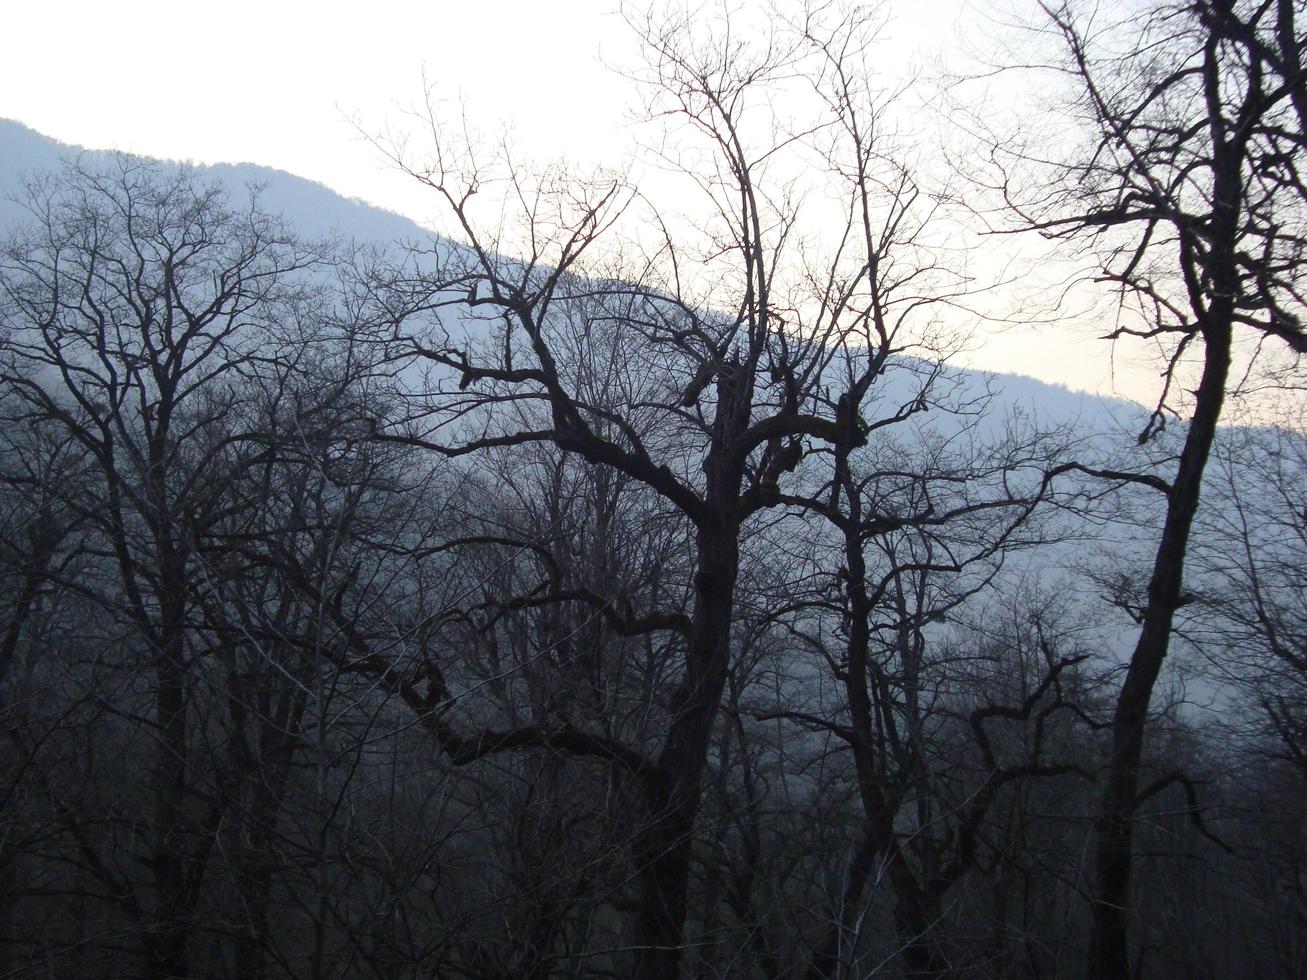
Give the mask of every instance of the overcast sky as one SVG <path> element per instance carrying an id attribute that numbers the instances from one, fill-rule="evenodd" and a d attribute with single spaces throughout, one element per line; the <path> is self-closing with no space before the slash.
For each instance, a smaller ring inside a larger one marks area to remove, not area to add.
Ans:
<path id="1" fill-rule="evenodd" d="M 612 0 L 482 0 L 372 1 L 233 0 L 220 4 L 148 0 L 10 0 L 0 52 L 0 114 L 68 143 L 202 162 L 253 162 L 287 170 L 426 223 L 435 209 L 430 196 L 387 167 L 376 150 L 358 137 L 354 119 L 369 131 L 406 126 L 405 111 L 421 101 L 425 79 L 439 99 L 464 103 L 482 128 L 492 132 L 503 126 L 538 159 L 561 157 L 584 164 L 620 161 L 630 142 L 629 111 L 635 102 L 631 86 L 608 66 L 632 65 L 637 52 Z M 969 359 L 977 367 L 1024 372 L 1082 389 L 1145 398 L 1151 382 L 1147 374 L 1118 358 L 1115 384 L 1107 350 L 1085 332 L 1044 330 L 990 336 Z M 895 0 L 884 36 L 886 56 L 905 70 L 976 27 L 965 0 Z"/>
<path id="2" fill-rule="evenodd" d="M 421 99 L 424 75 L 442 98 L 463 99 L 485 119 L 500 120 L 537 145 L 590 153 L 620 120 L 625 96 L 599 59 L 626 37 L 609 11 L 613 0 L 571 0 L 556 4 L 514 0 L 341 2 L 337 0 L 231 0 L 223 3 L 79 0 L 20 1 L 6 5 L 6 28 L 0 64 L 0 113 L 64 141 L 202 162 L 249 161 L 276 167 L 321 181 L 347 194 L 420 216 L 424 205 L 398 193 L 408 185 L 388 173 L 375 150 L 358 141 L 352 118 L 375 131 Z"/>

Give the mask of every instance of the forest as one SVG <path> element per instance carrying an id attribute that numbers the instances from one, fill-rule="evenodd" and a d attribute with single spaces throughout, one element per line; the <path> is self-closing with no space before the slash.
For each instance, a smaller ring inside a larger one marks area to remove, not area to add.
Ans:
<path id="1" fill-rule="evenodd" d="M 906 91 L 881 72 L 884 20 L 875 8 L 819 1 L 775 9 L 627 10 L 656 180 L 542 164 L 431 99 L 410 129 L 369 134 L 378 156 L 422 186 L 446 224 L 428 239 L 379 246 L 303 236 L 253 188 L 224 185 L 195 168 L 121 154 L 86 155 L 26 178 L 0 252 L 0 977 L 279 978 L 1166 978 L 1307 977 L 1307 218 L 1307 4 L 1300 0 L 1045 0 L 992 53 L 994 68 L 933 89 L 950 134 L 932 144 Z M 1005 320 L 1101 336 L 1104 349 L 1154 366 L 1154 403 L 1068 414 L 1021 404 L 958 357 Z"/>

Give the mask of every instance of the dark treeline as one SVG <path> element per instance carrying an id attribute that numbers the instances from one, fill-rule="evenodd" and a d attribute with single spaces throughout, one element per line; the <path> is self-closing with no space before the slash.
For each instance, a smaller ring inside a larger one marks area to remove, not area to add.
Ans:
<path id="1" fill-rule="evenodd" d="M 1300 3 L 1196 0 L 1105 9 L 1047 4 L 1027 41 L 1068 130 L 1011 140 L 970 122 L 987 153 L 944 169 L 901 138 L 897 104 L 876 87 L 875 12 L 816 5 L 753 23 L 630 16 L 648 59 L 640 70 L 676 210 L 618 176 L 579 180 L 515 165 L 432 113 L 429 155 L 380 146 L 445 208 L 451 234 L 426 248 L 372 252 L 303 239 L 258 201 L 180 169 L 119 155 L 32 177 L 0 255 L 0 730 L 0 977 L 933 977 L 1291 977 L 1307 975 L 1307 446 L 1301 408 L 1306 97 Z M 978 303 L 967 226 L 1039 234 L 1080 263 L 1077 282 L 1110 286 L 1112 339 L 1156 346 L 1164 389 L 1128 437 L 1021 412 L 977 376 L 948 366 Z M 1252 389 L 1281 426 L 1221 427 Z"/>

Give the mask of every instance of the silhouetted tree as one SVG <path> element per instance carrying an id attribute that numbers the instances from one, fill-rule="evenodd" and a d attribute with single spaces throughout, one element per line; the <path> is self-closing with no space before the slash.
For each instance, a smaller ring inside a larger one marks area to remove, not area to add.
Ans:
<path id="1" fill-rule="evenodd" d="M 1199 0 L 1104 7 L 1072 2 L 1042 3 L 1044 34 L 1056 43 L 1056 77 L 1067 86 L 1067 108 L 1084 127 L 1067 152 L 1029 154 L 996 150 L 1003 193 L 1024 227 L 1073 245 L 1092 259 L 1091 277 L 1118 290 L 1118 320 L 1110 338 L 1141 338 L 1161 344 L 1167 355 L 1163 391 L 1141 441 L 1148 440 L 1173 413 L 1186 421 L 1182 448 L 1170 476 L 1139 475 L 1164 497 L 1165 516 L 1139 618 L 1140 630 L 1116 704 L 1107 779 L 1097 824 L 1096 875 L 1088 975 L 1097 979 L 1132 976 L 1129 942 L 1134 821 L 1149 704 L 1170 645 L 1177 611 L 1186 601 L 1182 578 L 1212 443 L 1228 394 L 1238 385 L 1244 335 L 1256 356 L 1279 344 L 1297 356 L 1307 351 L 1302 284 L 1304 184 L 1301 178 L 1307 108 L 1303 78 L 1302 4 L 1292 1 Z"/>

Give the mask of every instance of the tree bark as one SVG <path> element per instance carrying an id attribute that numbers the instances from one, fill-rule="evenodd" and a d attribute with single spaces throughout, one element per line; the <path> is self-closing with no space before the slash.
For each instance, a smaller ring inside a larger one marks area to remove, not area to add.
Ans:
<path id="1" fill-rule="evenodd" d="M 156 655 L 156 707 L 159 738 L 154 778 L 156 839 L 152 860 L 156 892 L 155 919 L 145 941 L 147 975 L 164 980 L 189 977 L 187 951 L 192 887 L 186 812 L 187 738 L 188 703 L 186 689 L 184 572 L 177 561 L 165 559 L 161 564 L 164 592 L 161 596 L 159 629 L 160 647 Z"/>
<path id="2" fill-rule="evenodd" d="M 693 831 L 699 806 L 701 783 L 715 720 L 729 669 L 731 616 L 739 564 L 738 531 L 733 525 L 699 532 L 699 564 L 695 579 L 696 599 L 685 676 L 673 696 L 668 737 L 656 764 L 666 791 L 662 799 L 652 801 L 648 823 L 637 842 L 636 855 L 640 876 L 635 935 L 635 980 L 663 980 L 677 976 L 682 948 Z"/>
<path id="3" fill-rule="evenodd" d="M 1228 319 L 1205 330 L 1204 368 L 1196 405 L 1167 504 L 1167 513 L 1149 584 L 1143 624 L 1113 713 L 1111 754 L 1108 763 L 1108 777 L 1096 826 L 1097 891 L 1092 904 L 1092 928 L 1087 974 L 1090 980 L 1124 980 L 1132 975 L 1129 956 L 1130 880 L 1133 857 L 1133 823 L 1143 753 L 1146 722 L 1152 693 L 1169 648 L 1175 613 L 1181 602 L 1182 577 L 1189 537 L 1198 506 L 1203 475 L 1222 409 L 1231 356 L 1231 331 Z"/>

